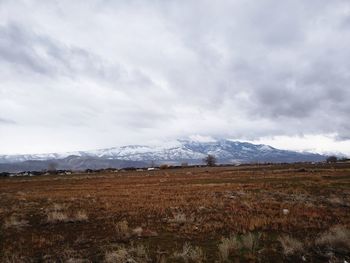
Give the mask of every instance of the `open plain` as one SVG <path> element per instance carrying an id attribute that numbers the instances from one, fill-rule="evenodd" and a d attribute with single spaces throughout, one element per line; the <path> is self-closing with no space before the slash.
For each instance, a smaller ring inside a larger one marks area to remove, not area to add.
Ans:
<path id="1" fill-rule="evenodd" d="M 82 173 L 63 176 L 53 175 L 29 177 L 0 178 L 0 262 L 345 262 L 350 260 L 350 164 L 308 164 L 256 165 L 217 167 L 202 167 L 171 169 L 163 169 L 156 171 L 127 171 L 92 173 Z"/>

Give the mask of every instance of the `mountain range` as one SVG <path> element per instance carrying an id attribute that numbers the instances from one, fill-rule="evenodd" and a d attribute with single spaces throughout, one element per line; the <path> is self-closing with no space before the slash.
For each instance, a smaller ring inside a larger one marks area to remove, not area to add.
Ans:
<path id="1" fill-rule="evenodd" d="M 54 163 L 57 169 L 68 169 L 73 170 L 132 167 L 146 167 L 152 164 L 163 164 L 163 163 L 175 165 L 185 162 L 189 164 L 201 164 L 204 157 L 210 154 L 214 155 L 220 163 L 230 164 L 260 162 L 288 162 L 311 161 L 323 161 L 326 157 L 322 155 L 318 154 L 277 149 L 267 145 L 261 144 L 255 144 L 223 139 L 209 142 L 202 142 L 190 140 L 177 140 L 177 141 L 154 146 L 138 145 L 132 145 L 89 151 L 82 151 L 62 153 L 38 154 L 16 155 L 0 155 L 0 171 L 15 172 L 29 170 L 44 170 Z"/>

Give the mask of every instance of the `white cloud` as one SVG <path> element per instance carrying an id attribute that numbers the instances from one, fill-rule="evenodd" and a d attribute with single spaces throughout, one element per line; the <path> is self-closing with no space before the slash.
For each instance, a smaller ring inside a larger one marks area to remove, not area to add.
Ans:
<path id="1" fill-rule="evenodd" d="M 222 137 L 258 141 L 268 137 L 281 138 L 283 148 L 310 149 L 343 151 L 350 136 L 350 103 L 349 75 L 350 59 L 350 3 L 346 0 L 279 1 L 275 0 L 251 1 L 146 1 L 106 1 L 100 0 L 78 1 L 5 1 L 0 3 L 0 153 L 58 151 L 99 148 L 132 143 L 140 143 L 191 136 L 202 136 L 199 138 Z M 334 134 L 324 148 L 318 146 L 329 134 Z M 310 145 L 294 139 L 303 134 Z"/>
<path id="2" fill-rule="evenodd" d="M 293 136 L 285 136 L 267 137 L 261 138 L 258 140 L 252 141 L 253 143 L 262 144 L 267 144 L 273 146 L 277 148 L 285 149 L 297 151 L 305 151 L 318 153 L 329 154 L 327 155 L 333 154 L 340 155 L 345 154 L 350 156 L 350 140 L 341 141 L 337 141 L 335 134 L 328 134 L 326 135 L 315 135 Z"/>

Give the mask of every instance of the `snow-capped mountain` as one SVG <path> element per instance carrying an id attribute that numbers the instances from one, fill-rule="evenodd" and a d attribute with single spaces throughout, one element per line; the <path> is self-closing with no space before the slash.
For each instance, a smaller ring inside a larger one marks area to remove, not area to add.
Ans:
<path id="1" fill-rule="evenodd" d="M 203 158 L 209 154 L 214 155 L 220 163 L 236 163 L 259 162 L 285 162 L 308 161 L 320 161 L 326 159 L 322 155 L 310 153 L 301 153 L 292 151 L 280 150 L 267 145 L 258 145 L 245 142 L 226 140 L 219 140 L 211 142 L 203 142 L 188 140 L 177 140 L 176 142 L 153 146 L 139 145 L 133 145 L 109 148 L 90 151 L 84 151 L 61 153 L 21 155 L 4 155 L 0 156 L 0 164 L 16 163 L 28 161 L 40 161 L 69 159 L 71 161 L 74 159 L 94 160 L 116 160 L 134 162 L 138 162 L 139 165 L 143 163 L 146 164 L 152 162 L 159 164 L 163 163 L 176 164 L 183 162 L 194 163 L 192 164 L 201 163 Z"/>
<path id="2" fill-rule="evenodd" d="M 85 154 L 92 156 L 103 158 L 116 159 L 134 161 L 149 161 L 177 163 L 183 161 L 188 161 L 194 163 L 202 162 L 202 160 L 206 155 L 211 154 L 215 156 L 220 162 L 226 163 L 249 162 L 268 161 L 283 162 L 306 161 L 317 161 L 325 159 L 321 155 L 309 153 L 301 153 L 277 149 L 267 145 L 257 145 L 245 142 L 232 141 L 228 140 L 219 140 L 212 142 L 202 142 L 186 140 L 179 140 L 171 146 L 147 146 L 137 145 L 118 147 L 93 151 Z"/>

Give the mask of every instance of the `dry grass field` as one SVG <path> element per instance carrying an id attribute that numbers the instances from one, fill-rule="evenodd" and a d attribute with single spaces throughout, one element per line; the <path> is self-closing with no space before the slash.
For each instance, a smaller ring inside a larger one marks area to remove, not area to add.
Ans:
<path id="1" fill-rule="evenodd" d="M 0 178 L 0 262 L 343 262 L 350 262 L 350 164 L 301 165 L 286 165 L 167 169 L 156 171 L 80 174 L 64 176 L 51 176 Z"/>

